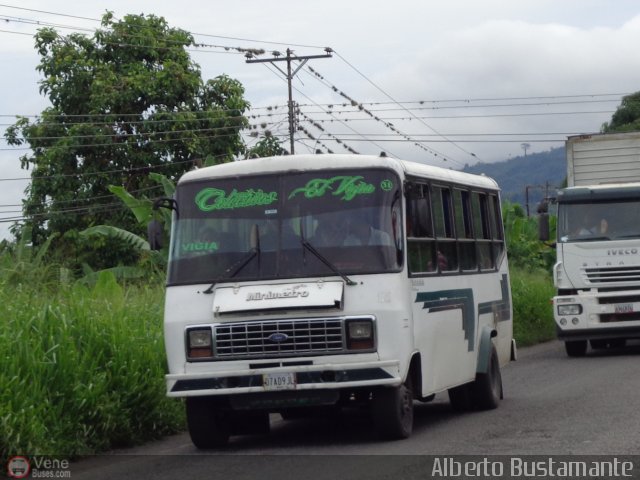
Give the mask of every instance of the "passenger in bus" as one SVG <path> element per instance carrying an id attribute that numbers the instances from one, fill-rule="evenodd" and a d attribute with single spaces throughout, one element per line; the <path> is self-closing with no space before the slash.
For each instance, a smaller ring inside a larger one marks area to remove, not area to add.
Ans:
<path id="1" fill-rule="evenodd" d="M 345 239 L 343 244 L 346 246 L 369 245 L 381 245 L 390 246 L 393 244 L 390 236 L 387 232 L 374 228 L 363 216 L 354 216 L 349 219 L 348 226 L 348 234 Z"/>

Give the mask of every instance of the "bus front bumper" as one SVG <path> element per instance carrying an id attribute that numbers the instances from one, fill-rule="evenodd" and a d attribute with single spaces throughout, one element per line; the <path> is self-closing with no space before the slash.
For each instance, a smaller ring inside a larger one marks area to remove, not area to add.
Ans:
<path id="1" fill-rule="evenodd" d="M 359 363 L 304 365 L 257 369 L 236 370 L 183 374 L 169 374 L 165 376 L 167 384 L 167 396 L 172 397 L 222 395 L 284 391 L 295 392 L 321 389 L 330 390 L 377 386 L 399 386 L 402 382 L 399 360 Z"/>

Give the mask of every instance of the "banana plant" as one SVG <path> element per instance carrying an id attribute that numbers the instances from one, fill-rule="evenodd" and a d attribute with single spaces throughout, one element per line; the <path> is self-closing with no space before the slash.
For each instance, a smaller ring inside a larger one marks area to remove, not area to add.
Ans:
<path id="1" fill-rule="evenodd" d="M 166 259 L 166 251 L 151 251 L 148 240 L 135 233 L 111 225 L 96 225 L 84 230 L 79 234 L 86 237 L 98 235 L 116 239 L 124 242 L 141 255 L 141 263 L 145 264 L 147 260 L 156 265 L 160 264 L 164 266 Z M 152 220 L 159 216 L 164 226 L 166 236 L 168 237 L 171 226 L 171 213 L 165 210 L 153 211 L 153 200 L 144 196 L 140 198 L 135 197 L 123 187 L 111 185 L 108 189 L 123 202 L 130 210 L 140 225 L 146 226 Z M 166 197 L 172 197 L 175 191 L 175 184 L 165 176 L 157 173 L 151 173 L 149 177 L 162 186 Z M 113 272 L 120 278 L 130 278 L 137 275 L 136 267 L 114 267 Z M 88 276 L 93 277 L 93 272 L 85 272 Z"/>

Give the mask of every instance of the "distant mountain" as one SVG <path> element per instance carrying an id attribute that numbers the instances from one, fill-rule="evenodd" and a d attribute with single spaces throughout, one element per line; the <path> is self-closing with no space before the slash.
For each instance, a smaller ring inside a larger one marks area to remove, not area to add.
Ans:
<path id="1" fill-rule="evenodd" d="M 493 163 L 479 163 L 472 166 L 465 165 L 462 171 L 470 173 L 483 174 L 496 180 L 502 191 L 501 195 L 502 199 L 521 204 L 526 209 L 525 189 L 529 185 L 529 206 L 531 214 L 535 213 L 536 205 L 542 198 L 548 185 L 550 195 L 554 195 L 556 189 L 562 185 L 566 178 L 566 163 L 565 148 L 561 147 L 544 152 L 531 154 L 517 157 L 505 161 Z"/>

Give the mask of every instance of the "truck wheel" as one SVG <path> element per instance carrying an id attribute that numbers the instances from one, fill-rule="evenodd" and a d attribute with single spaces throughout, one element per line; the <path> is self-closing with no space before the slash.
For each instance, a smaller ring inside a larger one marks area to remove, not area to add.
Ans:
<path id="1" fill-rule="evenodd" d="M 189 433 L 193 444 L 199 449 L 210 449 L 227 445 L 230 436 L 231 426 L 230 415 L 224 415 L 224 411 L 217 410 L 215 404 L 207 397 L 187 397 L 186 402 L 186 414 Z"/>
<path id="2" fill-rule="evenodd" d="M 489 362 L 487 373 L 477 373 L 475 381 L 470 386 L 470 394 L 472 407 L 481 410 L 488 410 L 497 408 L 501 399 L 503 398 L 503 391 L 500 367 L 497 353 L 494 346 L 492 347 Z"/>
<path id="3" fill-rule="evenodd" d="M 573 357 L 580 357 L 585 356 L 587 348 L 587 340 L 579 340 L 577 341 L 565 341 L 565 349 L 568 356 Z"/>
<path id="4" fill-rule="evenodd" d="M 408 377 L 406 382 L 399 387 L 387 388 L 380 388 L 374 392 L 372 408 L 373 414 L 374 425 L 377 432 L 382 438 L 389 439 L 403 439 L 411 436 L 413 427 L 413 393 L 410 381 L 410 377 Z"/>

